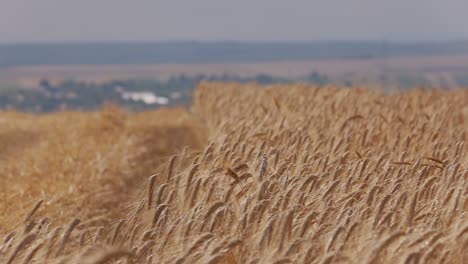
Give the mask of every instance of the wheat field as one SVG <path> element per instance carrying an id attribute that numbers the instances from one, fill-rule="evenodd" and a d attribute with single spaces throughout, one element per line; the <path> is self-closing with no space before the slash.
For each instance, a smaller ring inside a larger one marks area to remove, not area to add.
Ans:
<path id="1" fill-rule="evenodd" d="M 0 263 L 10 263 L 274 263 L 465 263 L 468 259 L 468 169 L 466 137 L 468 130 L 468 90 L 445 91 L 416 89 L 405 92 L 385 93 L 376 89 L 327 87 L 321 88 L 299 84 L 295 85 L 262 87 L 254 84 L 203 83 L 196 89 L 191 110 L 169 109 L 143 113 L 128 113 L 111 105 L 93 113 L 66 112 L 37 116 L 10 112 L 0 113 L 0 210 Z"/>

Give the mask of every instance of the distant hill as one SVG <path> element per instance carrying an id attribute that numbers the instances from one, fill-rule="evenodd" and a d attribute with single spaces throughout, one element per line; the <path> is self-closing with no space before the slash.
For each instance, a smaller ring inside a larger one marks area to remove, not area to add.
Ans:
<path id="1" fill-rule="evenodd" d="M 161 42 L 159 43 L 91 43 L 69 44 L 0 44 L 0 67 L 35 65 L 59 65 L 68 64 L 77 65 L 132 64 L 200 63 L 223 63 L 268 62 L 273 61 L 356 58 L 375 58 L 387 56 L 415 56 L 468 54 L 468 42 L 430 43 L 416 43 L 410 44 L 367 42 L 324 42 L 302 43 L 258 43 L 224 42 L 207 43 L 201 42 Z"/>

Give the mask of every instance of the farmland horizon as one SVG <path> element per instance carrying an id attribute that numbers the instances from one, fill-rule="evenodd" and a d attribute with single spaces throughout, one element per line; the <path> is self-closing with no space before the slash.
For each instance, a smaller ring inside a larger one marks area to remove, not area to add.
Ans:
<path id="1" fill-rule="evenodd" d="M 460 40 L 449 41 L 409 41 L 369 40 L 356 41 L 342 40 L 290 41 L 247 41 L 231 40 L 209 41 L 190 40 L 144 41 L 112 41 L 36 42 L 0 43 L 0 67 L 32 65 L 99 64 L 157 64 L 180 63 L 228 63 L 305 60 L 328 59 L 368 58 L 425 56 L 440 55 L 468 54 L 468 40 Z"/>
<path id="2" fill-rule="evenodd" d="M 0 45 L 0 101 L 4 109 L 19 109 L 29 111 L 53 111 L 59 109 L 94 109 L 106 101 L 118 102 L 135 109 L 158 108 L 159 104 L 148 104 L 140 102 L 136 105 L 134 101 L 122 98 L 122 86 L 135 92 L 162 99 L 170 105 L 186 105 L 196 84 L 201 80 L 250 82 L 255 81 L 264 84 L 303 82 L 319 85 L 332 84 L 343 86 L 361 86 L 382 87 L 387 90 L 425 86 L 439 88 L 468 87 L 468 42 L 401 43 L 385 42 L 227 42 L 205 42 L 189 41 L 179 42 L 64 43 Z"/>

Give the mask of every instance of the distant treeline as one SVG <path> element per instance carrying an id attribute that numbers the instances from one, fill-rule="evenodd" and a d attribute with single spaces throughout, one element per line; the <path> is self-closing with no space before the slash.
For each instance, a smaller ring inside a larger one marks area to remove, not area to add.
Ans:
<path id="1" fill-rule="evenodd" d="M 301 43 L 259 43 L 225 42 L 206 43 L 200 42 L 171 42 L 149 43 L 91 43 L 69 44 L 6 44 L 0 45 L 0 67 L 25 65 L 90 64 L 94 65 L 113 64 L 152 64 L 175 63 L 222 63 L 263 62 L 293 60 L 327 59 L 334 58 L 371 58 L 389 56 L 409 56 L 442 55 L 468 53 L 468 41 L 466 42 L 432 43 L 413 43 L 409 44 L 378 42 L 323 42 Z"/>
<path id="2" fill-rule="evenodd" d="M 299 80 L 293 80 L 261 74 L 254 77 L 248 78 L 230 75 L 214 76 L 199 75 L 191 77 L 182 75 L 173 77 L 166 81 L 150 80 L 138 80 L 112 81 L 104 83 L 89 83 L 70 80 L 57 85 L 51 84 L 47 79 L 43 79 L 36 89 L 25 89 L 0 87 L 0 109 L 11 109 L 29 112 L 48 112 L 66 109 L 79 110 L 93 110 L 99 108 L 106 103 L 118 104 L 128 109 L 137 111 L 167 106 L 186 106 L 190 102 L 192 93 L 197 84 L 203 80 L 227 82 L 254 82 L 266 85 L 270 84 L 289 83 Z M 316 73 L 312 73 L 300 81 L 312 83 L 319 85 L 327 84 L 329 80 L 326 76 Z"/>
<path id="3" fill-rule="evenodd" d="M 215 75 L 211 76 L 205 75 L 189 76 L 183 75 L 175 76 L 165 81 L 157 80 L 118 80 L 101 83 L 93 83 L 70 80 L 65 81 L 57 85 L 53 84 L 46 79 L 41 80 L 36 88 L 23 89 L 16 87 L 0 87 L 0 109 L 7 109 L 31 112 L 49 112 L 66 109 L 73 110 L 96 110 L 106 103 L 111 103 L 119 105 L 130 110 L 137 111 L 164 107 L 189 105 L 193 91 L 199 82 L 204 81 L 229 82 L 238 82 L 242 83 L 253 82 L 264 85 L 295 83 L 299 82 L 308 83 L 320 86 L 330 84 L 347 87 L 365 85 L 361 80 L 352 78 L 348 79 L 337 80 L 316 72 L 312 73 L 300 79 L 291 79 L 262 74 L 252 77 L 243 77 L 232 75 Z M 426 87 L 445 88 L 443 87 L 436 87 L 420 75 L 402 73 L 402 74 L 380 76 L 381 87 L 385 89 L 407 89 L 417 87 Z M 468 87 L 468 73 L 454 74 L 454 79 L 460 87 Z"/>

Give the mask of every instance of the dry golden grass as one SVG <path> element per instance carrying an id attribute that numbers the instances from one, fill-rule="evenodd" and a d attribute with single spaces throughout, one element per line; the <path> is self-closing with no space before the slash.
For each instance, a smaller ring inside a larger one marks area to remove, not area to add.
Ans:
<path id="1" fill-rule="evenodd" d="M 0 133 L 6 152 L 2 154 L 2 208 L 9 212 L 0 221 L 4 238 L 0 243 L 0 261 L 8 263 L 368 263 L 463 263 L 467 260 L 468 234 L 468 171 L 466 137 L 468 126 L 468 90 L 432 91 L 414 90 L 404 93 L 384 94 L 376 90 L 327 88 L 323 89 L 301 85 L 262 87 L 250 85 L 204 83 L 196 90 L 191 115 L 178 110 L 177 115 L 166 117 L 169 112 L 126 114 L 114 109 L 92 114 L 64 113 L 36 118 L 15 114 L 3 114 L 3 122 L 10 125 Z M 162 135 L 156 132 L 171 126 L 184 129 L 167 130 Z M 153 142 L 166 142 L 160 147 L 155 147 Z M 180 150 L 182 146 L 191 144 L 192 148 Z M 190 136 L 180 131 L 190 131 Z"/>
<path id="2" fill-rule="evenodd" d="M 114 219 L 125 215 L 123 211 L 108 209 L 123 204 L 128 204 L 129 187 L 139 184 L 149 173 L 155 170 L 161 159 L 176 152 L 186 145 L 198 148 L 204 143 L 196 123 L 182 109 L 166 110 L 152 113 L 128 114 L 112 107 L 108 107 L 101 112 L 90 113 L 67 112 L 40 116 L 22 115 L 11 113 L 1 113 L 0 118 L 0 170 L 2 174 L 0 178 L 0 193 L 1 197 L 0 208 L 0 232 L 8 231 L 23 225 L 26 214 L 40 199 L 44 201 L 40 208 L 43 215 L 48 217 L 56 224 L 63 224 L 75 217 L 87 220 L 89 224 L 97 224 L 106 219 Z"/>

